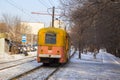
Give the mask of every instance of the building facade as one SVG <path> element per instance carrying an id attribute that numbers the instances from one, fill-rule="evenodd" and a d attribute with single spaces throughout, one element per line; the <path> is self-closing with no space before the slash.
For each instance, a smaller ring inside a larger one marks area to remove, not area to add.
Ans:
<path id="1" fill-rule="evenodd" d="M 21 25 L 23 25 L 29 28 L 29 30 L 26 35 L 26 40 L 27 38 L 26 43 L 27 44 L 31 44 L 32 45 L 36 43 L 37 43 L 37 36 L 38 32 L 40 29 L 45 27 L 45 24 L 40 22 L 21 22 Z"/>

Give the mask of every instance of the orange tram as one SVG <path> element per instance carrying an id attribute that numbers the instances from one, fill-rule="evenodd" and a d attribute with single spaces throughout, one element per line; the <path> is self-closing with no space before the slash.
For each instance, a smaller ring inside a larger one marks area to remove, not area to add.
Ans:
<path id="1" fill-rule="evenodd" d="M 65 30 L 58 28 L 54 28 L 51 27 L 47 28 L 43 28 L 39 30 L 38 35 L 38 45 L 37 58 L 37 62 L 43 62 L 43 64 L 47 64 L 51 63 L 55 64 L 53 63 L 65 63 L 69 60 L 69 56 L 70 42 L 70 38 L 68 34 Z"/>

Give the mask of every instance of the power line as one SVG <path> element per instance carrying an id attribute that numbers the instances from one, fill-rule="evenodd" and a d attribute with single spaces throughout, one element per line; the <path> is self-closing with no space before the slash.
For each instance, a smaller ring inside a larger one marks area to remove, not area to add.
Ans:
<path id="1" fill-rule="evenodd" d="M 11 0 L 9 1 L 16 3 L 14 4 L 18 5 L 15 1 Z M 24 11 L 28 11 L 29 13 L 29 11 L 25 9 Z M 17 5 L 17 7 L 18 7 L 18 6 Z M 20 6 L 19 5 L 19 7 L 20 7 Z M 22 8 L 22 10 L 23 10 L 23 9 Z"/>
<path id="2" fill-rule="evenodd" d="M 25 13 L 23 10 L 12 3 L 8 0 L 7 0 L 7 4 L 8 3 L 11 5 L 24 13 Z"/>
<path id="3" fill-rule="evenodd" d="M 50 0 L 52 1 L 54 6 L 56 6 L 55 1 L 56 0 Z"/>
<path id="4" fill-rule="evenodd" d="M 46 3 L 40 0 L 38 0 L 40 3 L 41 4 L 45 7 L 47 8 L 47 10 L 48 14 L 46 13 L 40 13 L 32 12 L 32 14 L 37 14 L 46 15 L 51 15 L 49 11 L 51 8 L 47 6 L 49 5 L 44 4 Z M 48 1 L 51 6 L 56 6 L 54 4 L 54 0 L 48 0 Z M 56 14 L 56 16 L 60 16 L 58 15 Z"/>
<path id="5" fill-rule="evenodd" d="M 40 3 L 45 7 L 48 8 L 47 4 L 46 4 L 40 0 L 37 1 Z"/>
<path id="6" fill-rule="evenodd" d="M 52 0 L 48 0 L 51 5 L 54 6 L 51 1 Z"/>
<path id="7" fill-rule="evenodd" d="M 11 1 L 13 2 L 11 2 L 8 0 L 6 0 L 7 2 L 8 3 L 12 6 L 16 8 L 21 11 L 21 12 L 25 14 L 33 19 L 33 17 L 26 12 L 21 8 L 20 9 L 17 5 L 16 7 L 17 4 L 12 0 Z M 15 6 L 15 4 L 16 4 L 16 5 Z"/>
<path id="8" fill-rule="evenodd" d="M 66 4 L 64 0 L 60 0 L 60 3 L 66 6 L 68 6 L 68 5 L 67 2 Z"/>

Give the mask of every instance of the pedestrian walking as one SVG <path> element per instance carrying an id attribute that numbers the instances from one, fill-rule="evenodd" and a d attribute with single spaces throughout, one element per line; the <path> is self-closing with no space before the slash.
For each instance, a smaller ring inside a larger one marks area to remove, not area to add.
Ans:
<path id="1" fill-rule="evenodd" d="M 98 50 L 96 49 L 94 49 L 94 53 L 93 56 L 95 60 L 96 58 L 96 54 L 97 56 Z"/>

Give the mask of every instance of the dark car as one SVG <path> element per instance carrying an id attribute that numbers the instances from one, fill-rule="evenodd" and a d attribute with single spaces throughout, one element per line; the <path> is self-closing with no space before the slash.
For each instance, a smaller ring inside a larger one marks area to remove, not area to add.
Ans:
<path id="1" fill-rule="evenodd" d="M 27 49 L 26 45 L 19 45 L 18 47 L 19 53 L 23 54 L 21 53 L 25 54 L 26 57 L 28 55 L 27 50 Z"/>

